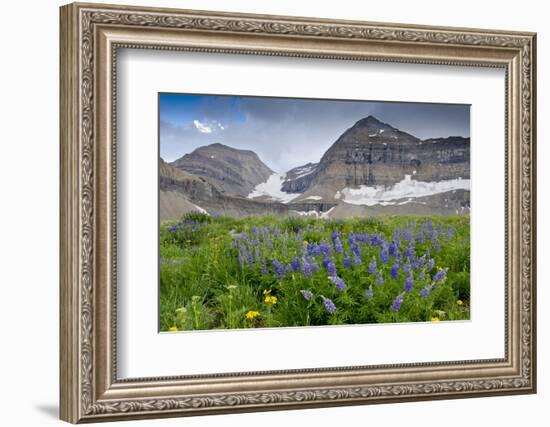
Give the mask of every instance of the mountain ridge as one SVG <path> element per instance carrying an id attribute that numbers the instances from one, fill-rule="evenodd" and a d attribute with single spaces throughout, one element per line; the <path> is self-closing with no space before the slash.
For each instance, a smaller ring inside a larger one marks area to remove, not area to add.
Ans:
<path id="1" fill-rule="evenodd" d="M 341 216 L 343 212 L 363 212 L 368 215 L 383 212 L 423 212 L 452 213 L 469 209 L 470 138 L 460 136 L 420 139 L 370 115 L 357 121 L 343 132 L 324 153 L 318 162 L 311 162 L 294 168 L 283 174 L 276 174 L 251 150 L 243 150 L 219 143 L 202 146 L 172 162 L 169 166 L 174 169 L 161 171 L 161 185 L 164 191 L 180 192 L 189 202 L 215 214 L 245 215 L 266 212 L 288 215 L 330 211 Z M 414 202 L 414 195 L 406 196 L 421 187 L 424 195 Z M 188 204 L 178 201 L 185 211 Z M 179 182 L 174 190 L 174 180 Z M 183 174 L 176 176 L 175 170 Z"/>

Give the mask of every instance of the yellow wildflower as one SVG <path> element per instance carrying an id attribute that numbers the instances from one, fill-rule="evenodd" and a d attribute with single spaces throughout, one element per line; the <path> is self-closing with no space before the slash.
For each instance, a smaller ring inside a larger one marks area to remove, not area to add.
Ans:
<path id="1" fill-rule="evenodd" d="M 252 320 L 260 315 L 259 311 L 258 311 L 251 310 L 246 313 L 246 319 L 251 320 Z"/>
<path id="2" fill-rule="evenodd" d="M 169 328 L 169 332 L 177 332 L 178 330 L 179 329 L 175 326 Z"/>
<path id="3" fill-rule="evenodd" d="M 264 302 L 266 303 L 273 304 L 273 305 L 277 303 L 277 298 L 278 297 L 269 295 L 265 297 Z"/>
<path id="4" fill-rule="evenodd" d="M 463 301 L 459 299 L 456 303 L 458 304 L 456 305 L 463 305 Z"/>
<path id="5" fill-rule="evenodd" d="M 439 322 L 440 320 L 440 318 L 438 317 L 432 317 L 431 320 L 433 322 Z"/>
<path id="6" fill-rule="evenodd" d="M 265 289 L 264 288 L 263 295 L 270 295 L 271 293 L 271 289 L 267 290 L 269 289 Z"/>

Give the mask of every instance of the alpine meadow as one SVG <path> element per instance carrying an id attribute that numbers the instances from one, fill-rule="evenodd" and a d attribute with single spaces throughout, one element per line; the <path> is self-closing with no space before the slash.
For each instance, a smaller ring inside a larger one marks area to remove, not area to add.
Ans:
<path id="1" fill-rule="evenodd" d="M 469 320 L 470 314 L 470 107 L 466 105 L 182 94 L 163 93 L 159 95 L 159 295 L 160 331 L 168 332 L 221 329 L 288 327 Z"/>

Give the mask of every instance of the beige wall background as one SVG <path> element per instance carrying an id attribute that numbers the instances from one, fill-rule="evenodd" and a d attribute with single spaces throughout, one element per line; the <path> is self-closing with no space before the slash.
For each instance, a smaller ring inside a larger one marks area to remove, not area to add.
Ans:
<path id="1" fill-rule="evenodd" d="M 0 395 L 2 424 L 8 426 L 45 426 L 62 424 L 57 419 L 58 385 L 58 94 L 58 8 L 63 2 L 54 0 L 4 2 L 2 6 L 0 84 L 0 325 L 2 344 L 0 355 Z M 548 80 L 550 73 L 550 30 L 545 2 L 533 0 L 513 1 L 479 1 L 463 0 L 459 2 L 390 0 L 374 2 L 347 0 L 329 1 L 287 0 L 258 1 L 248 0 L 177 0 L 146 1 L 132 0 L 133 4 L 142 5 L 363 20 L 534 31 L 538 32 L 538 162 L 539 322 L 539 393 L 535 395 L 276 412 L 153 421 L 126 422 L 123 426 L 277 426 L 282 425 L 347 426 L 372 425 L 443 426 L 492 425 L 497 426 L 544 425 L 550 403 L 549 387 L 550 339 L 547 326 L 550 320 L 549 264 L 546 260 L 550 251 L 550 194 L 547 190 L 550 179 L 550 151 L 546 142 L 550 136 L 550 126 L 545 118 L 550 117 L 550 94 Z"/>

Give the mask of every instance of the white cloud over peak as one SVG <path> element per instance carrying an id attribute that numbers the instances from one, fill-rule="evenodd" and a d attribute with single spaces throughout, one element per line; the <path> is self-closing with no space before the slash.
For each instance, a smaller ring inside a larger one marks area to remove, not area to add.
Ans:
<path id="1" fill-rule="evenodd" d="M 198 131 L 202 133 L 209 134 L 215 132 L 219 130 L 225 130 L 225 128 L 220 122 L 213 120 L 209 121 L 205 121 L 193 120 L 193 123 L 195 127 Z"/>
<path id="2" fill-rule="evenodd" d="M 207 123 L 199 121 L 200 120 L 194 120 L 193 122 L 197 130 L 202 133 L 208 133 L 206 134 L 212 133 L 212 128 Z"/>

